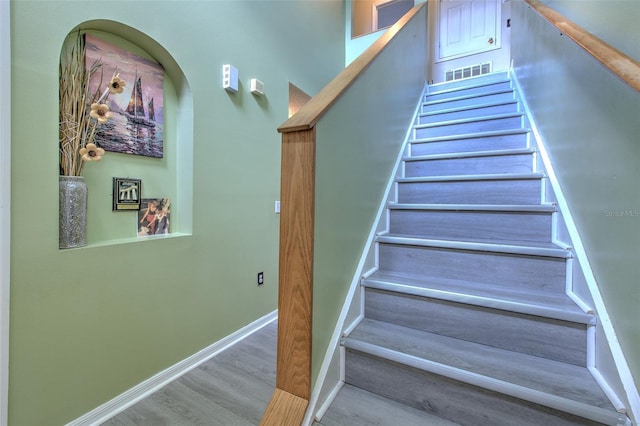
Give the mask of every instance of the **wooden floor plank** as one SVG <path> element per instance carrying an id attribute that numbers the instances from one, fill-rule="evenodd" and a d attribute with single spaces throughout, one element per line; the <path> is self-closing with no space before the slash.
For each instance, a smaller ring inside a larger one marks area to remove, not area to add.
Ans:
<path id="1" fill-rule="evenodd" d="M 273 322 L 189 372 L 102 424 L 104 426 L 190 426 L 194 425 L 221 426 L 243 426 L 258 425 L 275 388 L 276 346 L 277 322 Z"/>

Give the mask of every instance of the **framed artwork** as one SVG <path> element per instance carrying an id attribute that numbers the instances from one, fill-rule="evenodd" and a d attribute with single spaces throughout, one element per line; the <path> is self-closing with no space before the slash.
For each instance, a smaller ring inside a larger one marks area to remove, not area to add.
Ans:
<path id="1" fill-rule="evenodd" d="M 141 190 L 141 179 L 119 178 L 113 177 L 113 211 L 136 210 L 140 210 Z"/>
<path id="2" fill-rule="evenodd" d="M 90 34 L 85 34 L 86 58 L 85 68 L 89 69 L 98 62 L 102 65 L 101 70 L 93 74 L 89 87 L 93 93 L 117 75 L 123 83 L 122 92 L 108 96 L 104 102 L 112 113 L 109 121 L 100 126 L 96 134 L 95 140 L 98 145 L 107 151 L 151 157 L 162 158 L 164 153 L 163 134 L 163 69 L 160 64 L 104 41 Z"/>
<path id="3" fill-rule="evenodd" d="M 141 206 L 138 215 L 137 231 L 139 237 L 167 234 L 170 232 L 170 200 L 167 198 L 148 198 L 141 200 Z"/>

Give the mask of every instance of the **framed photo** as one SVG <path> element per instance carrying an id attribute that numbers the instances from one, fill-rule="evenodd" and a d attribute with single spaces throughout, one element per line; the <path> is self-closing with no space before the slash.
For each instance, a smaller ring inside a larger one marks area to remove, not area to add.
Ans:
<path id="1" fill-rule="evenodd" d="M 113 211 L 124 211 L 139 210 L 141 201 L 141 179 L 121 178 L 113 177 Z"/>
<path id="2" fill-rule="evenodd" d="M 137 231 L 139 237 L 143 237 L 155 235 L 170 234 L 170 199 L 166 198 L 148 198 L 141 200 L 141 206 L 138 215 Z"/>

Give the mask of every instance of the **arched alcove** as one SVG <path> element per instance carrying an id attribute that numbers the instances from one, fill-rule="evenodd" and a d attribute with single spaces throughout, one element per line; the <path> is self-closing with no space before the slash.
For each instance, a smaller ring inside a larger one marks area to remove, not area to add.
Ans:
<path id="1" fill-rule="evenodd" d="M 83 172 L 88 189 L 87 238 L 89 246 L 126 243 L 137 241 L 136 225 L 138 221 L 137 210 L 127 211 L 116 211 L 112 209 L 113 178 L 142 179 L 142 198 L 167 198 L 171 200 L 171 220 L 169 237 L 189 235 L 192 231 L 193 214 L 193 102 L 191 88 L 184 73 L 172 54 L 153 38 L 136 29 L 121 23 L 109 20 L 93 20 L 84 22 L 69 32 L 62 49 L 75 40 L 79 34 L 89 34 L 134 54 L 160 64 L 163 69 L 163 138 L 164 152 L 162 158 L 155 158 L 108 151 L 101 162 L 85 164 Z M 130 93 L 135 84 L 130 80 L 125 87 Z M 106 82 L 112 75 L 105 75 Z"/>

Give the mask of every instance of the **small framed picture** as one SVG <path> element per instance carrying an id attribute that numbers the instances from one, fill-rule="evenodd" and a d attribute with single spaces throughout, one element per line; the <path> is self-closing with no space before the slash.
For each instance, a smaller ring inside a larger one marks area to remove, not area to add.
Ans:
<path id="1" fill-rule="evenodd" d="M 138 221 L 137 228 L 139 237 L 144 237 L 153 235 L 170 234 L 170 223 L 171 203 L 169 198 L 149 198 L 141 200 L 141 207 L 138 213 Z"/>
<path id="2" fill-rule="evenodd" d="M 138 210 L 140 209 L 141 195 L 141 179 L 121 178 L 117 178 L 113 177 L 113 211 L 125 211 Z"/>

